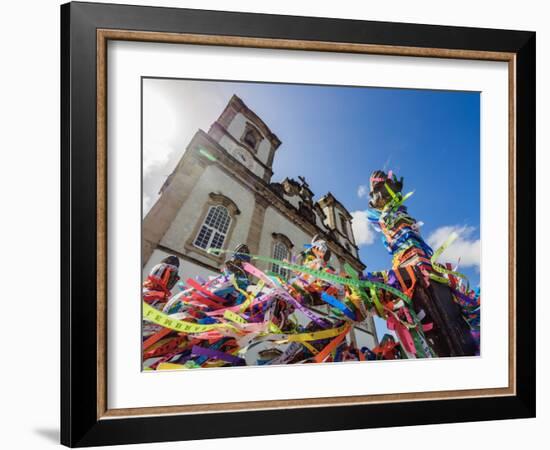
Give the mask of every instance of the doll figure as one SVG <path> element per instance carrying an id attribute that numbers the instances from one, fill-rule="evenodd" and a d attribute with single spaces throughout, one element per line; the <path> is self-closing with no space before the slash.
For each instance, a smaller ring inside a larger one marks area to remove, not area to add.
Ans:
<path id="1" fill-rule="evenodd" d="M 327 266 L 327 264 L 331 257 L 331 253 L 325 240 L 320 239 L 318 235 L 315 235 L 312 240 L 305 250 L 302 254 L 302 260 L 304 265 L 312 269 L 319 270 Z"/>
<path id="2" fill-rule="evenodd" d="M 247 272 L 242 267 L 243 263 L 252 261 L 251 260 L 249 247 L 245 244 L 239 244 L 235 249 L 230 259 L 226 260 L 222 268 L 222 272 L 227 275 L 233 274 L 238 279 L 242 278 L 248 280 Z"/>
<path id="3" fill-rule="evenodd" d="M 146 279 L 143 284 L 143 289 L 142 293 L 144 301 L 151 305 L 162 304 L 166 303 L 170 297 L 172 288 L 174 287 L 179 279 L 178 273 L 179 267 L 179 259 L 175 256 L 171 255 L 163 259 L 159 264 L 155 265 Z"/>

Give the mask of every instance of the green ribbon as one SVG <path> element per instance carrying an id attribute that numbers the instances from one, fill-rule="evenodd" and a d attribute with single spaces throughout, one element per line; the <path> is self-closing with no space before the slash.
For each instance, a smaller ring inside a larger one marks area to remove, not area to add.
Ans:
<path id="1" fill-rule="evenodd" d="M 457 234 L 453 232 L 447 239 L 434 253 L 431 258 L 431 262 L 433 269 L 440 273 L 452 275 L 463 279 L 467 282 L 467 276 L 459 272 L 450 270 L 441 265 L 436 261 L 443 252 L 458 238 Z"/>
<path id="2" fill-rule="evenodd" d="M 411 305 L 411 299 L 397 289 L 383 283 L 365 280 L 361 280 L 357 278 L 348 278 L 298 265 L 272 258 L 264 257 L 257 255 L 253 255 L 225 250 L 211 248 L 207 251 L 213 254 L 230 253 L 236 255 L 246 256 L 259 261 L 275 264 L 287 269 L 297 272 L 305 273 L 319 279 L 333 283 L 368 289 L 375 288 L 384 290 L 403 300 L 409 305 Z"/>

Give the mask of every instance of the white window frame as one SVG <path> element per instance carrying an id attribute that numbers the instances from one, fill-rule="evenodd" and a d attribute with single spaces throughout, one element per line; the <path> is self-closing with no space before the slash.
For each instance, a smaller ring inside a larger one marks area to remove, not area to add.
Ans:
<path id="1" fill-rule="evenodd" d="M 290 256 L 290 250 L 288 246 L 280 240 L 276 239 L 273 245 L 273 258 L 279 260 L 288 259 Z M 275 263 L 272 263 L 271 270 L 272 272 L 282 276 L 283 278 L 287 278 L 289 274 L 288 270 Z M 282 246 L 285 251 L 285 256 L 281 258 L 281 257 L 277 255 L 277 246 Z"/>
<path id="2" fill-rule="evenodd" d="M 211 205 L 203 219 L 203 221 L 193 241 L 193 245 L 201 250 L 205 251 L 212 247 L 212 242 L 214 241 L 216 234 L 222 237 L 222 241 L 219 247 L 214 247 L 221 249 L 224 247 L 231 225 L 233 219 L 227 207 L 218 203 L 217 205 Z M 225 225 L 225 230 L 222 231 L 223 227 L 218 227 L 208 224 L 209 218 L 211 213 L 216 214 L 214 210 L 224 209 L 228 219 Z M 206 243 L 206 247 L 202 246 L 197 242 L 204 228 L 211 231 Z"/>

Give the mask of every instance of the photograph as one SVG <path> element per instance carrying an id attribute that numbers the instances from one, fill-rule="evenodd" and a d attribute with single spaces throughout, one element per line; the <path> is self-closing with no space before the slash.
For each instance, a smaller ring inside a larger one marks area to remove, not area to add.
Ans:
<path id="1" fill-rule="evenodd" d="M 142 371 L 350 362 L 374 363 L 391 360 L 480 356 L 481 311 L 480 176 L 480 92 L 369 87 L 141 77 L 142 206 L 141 257 L 142 318 Z"/>
<path id="2" fill-rule="evenodd" d="M 60 60 L 60 127 L 46 127 L 60 133 L 60 234 L 60 362 L 57 373 L 60 396 L 59 439 L 67 447 L 188 442 L 216 446 L 219 439 L 248 438 L 274 442 L 322 436 L 321 448 L 333 434 L 388 447 L 388 434 L 377 430 L 392 427 L 390 441 L 426 444 L 424 424 L 443 442 L 461 446 L 463 439 L 448 439 L 450 425 L 485 446 L 493 444 L 483 437 L 499 435 L 502 442 L 518 444 L 511 420 L 537 416 L 537 317 L 537 275 L 536 209 L 537 69 L 538 21 L 522 20 L 523 10 L 508 8 L 508 14 L 456 8 L 450 16 L 427 7 L 411 16 L 405 7 L 380 14 L 353 4 L 347 12 L 284 8 L 262 9 L 255 3 L 233 11 L 178 4 L 173 7 L 73 2 L 61 6 L 56 50 Z M 7 240 L 18 247 L 32 236 L 49 243 L 52 229 Z M 52 214 L 51 202 L 33 202 L 32 214 L 41 208 Z M 26 115 L 30 111 L 19 90 L 13 90 Z M 23 57 L 43 53 L 17 49 Z M 535 422 L 519 420 L 525 431 Z M 32 74 L 24 66 L 16 75 Z M 36 195 L 35 182 L 25 187 Z"/>

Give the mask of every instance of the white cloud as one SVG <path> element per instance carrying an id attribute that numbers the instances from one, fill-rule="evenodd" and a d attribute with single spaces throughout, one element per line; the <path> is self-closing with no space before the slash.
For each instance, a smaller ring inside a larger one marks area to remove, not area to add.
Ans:
<path id="1" fill-rule="evenodd" d="M 444 226 L 437 229 L 428 236 L 427 241 L 430 246 L 435 250 L 441 246 L 449 237 L 452 233 L 456 233 L 458 237 L 442 254 L 439 259 L 439 263 L 449 262 L 455 265 L 460 260 L 460 267 L 477 267 L 479 270 L 481 253 L 480 244 L 480 239 L 475 239 L 471 237 L 476 228 L 468 226 L 456 226 Z"/>
<path id="2" fill-rule="evenodd" d="M 166 171 L 166 167 L 174 157 L 175 149 L 166 142 L 160 141 L 153 141 L 143 148 L 143 177 L 147 176 L 155 171 L 160 169 Z"/>
<path id="3" fill-rule="evenodd" d="M 369 190 L 368 186 L 364 185 L 360 185 L 357 190 L 357 195 L 359 198 L 363 198 L 368 196 Z"/>
<path id="4" fill-rule="evenodd" d="M 184 80 L 146 79 L 143 84 L 143 178 L 144 214 L 147 213 L 158 197 L 159 190 L 180 159 L 195 133 L 200 129 L 207 131 L 212 123 L 223 110 L 229 99 L 228 94 L 220 87 L 214 83 Z"/>
<path id="5" fill-rule="evenodd" d="M 352 222 L 352 227 L 356 243 L 358 246 L 365 245 L 369 245 L 375 242 L 376 235 L 376 231 L 372 227 L 368 221 L 367 217 L 367 213 L 364 211 L 355 211 L 351 213 L 353 219 Z"/>

